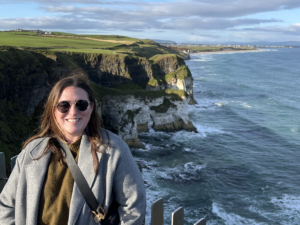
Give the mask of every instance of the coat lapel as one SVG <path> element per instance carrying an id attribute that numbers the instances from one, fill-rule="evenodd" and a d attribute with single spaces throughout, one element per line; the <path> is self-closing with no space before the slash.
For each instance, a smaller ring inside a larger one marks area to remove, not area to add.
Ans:
<path id="1" fill-rule="evenodd" d="M 25 168 L 26 178 L 28 180 L 27 187 L 27 213 L 26 224 L 37 224 L 37 220 L 39 203 L 40 195 L 42 190 L 43 184 L 44 179 L 47 172 L 48 165 L 50 158 L 51 154 L 50 152 L 46 153 L 43 157 L 38 160 L 35 160 L 34 159 L 38 158 L 47 145 L 49 138 L 44 138 L 30 153 L 30 157 L 34 160 L 34 161 Z"/>
<path id="2" fill-rule="evenodd" d="M 86 134 L 84 133 L 81 141 L 78 160 L 78 167 L 79 167 L 89 186 L 90 187 L 92 188 L 94 182 L 95 176 L 94 170 L 93 167 L 93 160 L 91 152 L 91 144 Z M 74 185 L 71 200 L 69 215 L 69 219 L 68 224 L 70 225 L 75 223 L 80 213 L 85 202 L 84 198 L 82 196 L 75 182 Z"/>

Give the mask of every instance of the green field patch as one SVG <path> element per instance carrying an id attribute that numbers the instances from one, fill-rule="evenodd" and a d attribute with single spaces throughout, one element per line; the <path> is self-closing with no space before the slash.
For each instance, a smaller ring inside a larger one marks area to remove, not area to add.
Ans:
<path id="1" fill-rule="evenodd" d="M 186 65 L 182 65 L 184 66 L 181 66 L 175 71 L 166 75 L 165 76 L 165 81 L 169 83 L 173 78 L 178 79 L 184 79 L 188 77 L 191 77 L 192 75 L 189 69 Z"/>
<path id="2" fill-rule="evenodd" d="M 111 48 L 121 44 L 117 43 L 114 43 L 97 41 L 84 39 L 68 38 L 50 37 L 45 35 L 41 36 L 35 35 L 20 35 L 14 34 L 17 32 L 0 32 L 0 35 L 1 45 L 15 46 L 22 47 L 49 47 L 49 48 L 53 46 L 58 47 L 60 46 L 63 47 L 69 46 L 73 48 Z"/>
<path id="3" fill-rule="evenodd" d="M 158 80 L 156 79 L 150 79 L 148 83 L 147 84 L 154 87 L 157 86 L 158 86 Z"/>
<path id="4" fill-rule="evenodd" d="M 165 96 L 170 96 L 173 101 L 177 100 L 182 101 L 183 97 L 187 97 L 187 93 L 183 90 L 168 89 L 164 90 L 156 91 L 136 90 L 122 90 L 114 88 L 110 88 L 102 86 L 99 85 L 93 82 L 90 82 L 96 96 L 96 99 L 101 102 L 104 96 L 118 96 L 131 95 L 137 98 L 146 99 L 154 99 L 159 98 Z"/>
<path id="5" fill-rule="evenodd" d="M 86 53 L 90 53 L 107 54 L 116 54 L 116 53 L 110 50 L 98 49 L 88 48 L 90 49 L 79 48 L 81 49 L 75 48 L 59 48 L 57 49 L 50 49 L 50 51 L 57 52 L 71 52 Z"/>

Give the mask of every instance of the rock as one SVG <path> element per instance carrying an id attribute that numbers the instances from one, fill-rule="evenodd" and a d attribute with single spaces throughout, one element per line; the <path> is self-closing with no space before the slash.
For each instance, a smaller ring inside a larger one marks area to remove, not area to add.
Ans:
<path id="1" fill-rule="evenodd" d="M 188 54 L 182 54 L 181 57 L 185 60 L 190 60 L 190 55 Z"/>

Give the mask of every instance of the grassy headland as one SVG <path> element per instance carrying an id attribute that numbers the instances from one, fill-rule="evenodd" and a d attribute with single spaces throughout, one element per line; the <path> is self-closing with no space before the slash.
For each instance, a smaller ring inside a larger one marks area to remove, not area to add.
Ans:
<path id="1" fill-rule="evenodd" d="M 140 99 L 153 99 L 165 96 L 171 100 L 178 101 L 187 96 L 187 93 L 183 90 L 168 89 L 155 91 L 146 90 L 146 85 L 155 86 L 159 83 L 164 83 L 173 78 L 183 79 L 191 74 L 177 51 L 160 45 L 152 41 L 114 35 L 80 35 L 54 32 L 50 35 L 44 35 L 28 32 L 0 32 L 0 103 L 0 151 L 5 153 L 8 167 L 9 158 L 19 153 L 23 142 L 34 133 L 43 110 L 43 106 L 53 84 L 73 71 L 82 70 L 89 76 L 98 101 L 102 101 L 103 97 L 107 95 L 133 96 Z M 169 100 L 165 100 L 162 105 L 152 109 L 158 112 L 164 112 L 170 107 L 174 106 Z"/>

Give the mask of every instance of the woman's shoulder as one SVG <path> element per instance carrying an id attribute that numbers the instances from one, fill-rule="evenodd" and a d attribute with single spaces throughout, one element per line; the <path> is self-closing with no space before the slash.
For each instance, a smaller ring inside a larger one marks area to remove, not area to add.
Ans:
<path id="1" fill-rule="evenodd" d="M 107 130 L 103 128 L 101 128 L 100 133 L 104 143 L 108 144 L 109 147 L 115 150 L 120 151 L 125 151 L 129 150 L 129 148 L 127 144 L 117 135 L 112 132 Z"/>
<path id="2" fill-rule="evenodd" d="M 38 138 L 34 139 L 28 143 L 24 149 L 25 150 L 30 151 L 37 148 L 41 147 L 43 145 L 47 144 L 49 139 L 49 137 L 40 137 L 42 138 Z"/>

